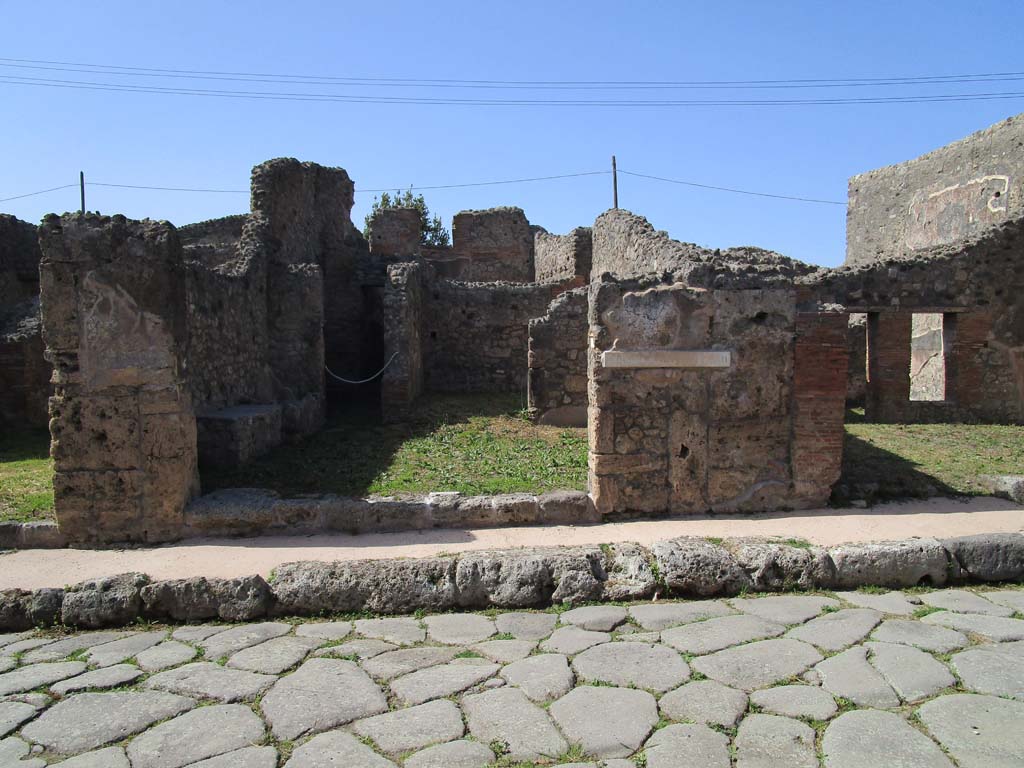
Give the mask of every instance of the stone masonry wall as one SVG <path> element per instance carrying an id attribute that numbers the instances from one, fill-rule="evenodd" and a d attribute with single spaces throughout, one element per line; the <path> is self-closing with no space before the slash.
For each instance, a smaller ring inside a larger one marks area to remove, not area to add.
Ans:
<path id="1" fill-rule="evenodd" d="M 52 369 L 44 356 L 38 296 L 8 308 L 6 312 L 0 307 L 0 428 L 14 430 L 29 427 L 46 427 L 49 421 L 48 402 Z"/>
<path id="2" fill-rule="evenodd" d="M 910 161 L 868 172 L 850 178 L 847 223 L 847 265 L 866 264 L 882 260 L 914 258 L 923 250 L 977 238 L 998 225 L 1024 216 L 1024 115 L 1018 115 Z"/>
<path id="3" fill-rule="evenodd" d="M 274 399 L 268 371 L 267 270 L 263 247 L 262 220 L 247 217 L 243 234 L 233 248 L 233 259 L 213 266 L 209 262 L 190 258 L 196 252 L 185 247 L 187 318 L 189 333 L 188 360 L 188 381 L 197 412 L 211 411 L 243 404 L 269 403 Z"/>
<path id="4" fill-rule="evenodd" d="M 587 316 L 588 288 L 582 287 L 561 294 L 550 305 L 546 314 L 529 322 L 528 385 L 528 407 L 531 417 L 542 423 L 570 426 L 585 426 L 587 421 L 587 353 L 588 325 Z"/>
<path id="5" fill-rule="evenodd" d="M 398 421 L 408 416 L 411 406 L 422 393 L 424 376 L 422 338 L 424 290 L 423 265 L 413 262 L 390 265 L 382 299 L 384 325 L 385 361 L 391 360 L 382 378 L 381 391 L 381 409 L 385 421 Z"/>
<path id="6" fill-rule="evenodd" d="M 546 313 L 549 303 L 563 288 L 558 284 L 472 283 L 439 280 L 429 282 L 424 295 L 423 328 L 424 384 L 427 391 L 450 392 L 520 392 L 525 394 L 527 388 L 529 321 Z"/>
<path id="7" fill-rule="evenodd" d="M 591 283 L 589 374 L 590 491 L 599 513 L 615 515 L 777 510 L 822 505 L 827 499 L 840 467 L 846 379 L 845 313 L 821 319 L 816 308 L 798 314 L 793 286 L 709 290 L 676 283 L 601 281 Z M 606 366 L 603 352 L 729 351 L 728 367 L 669 367 L 655 363 L 626 369 Z"/>
<path id="8" fill-rule="evenodd" d="M 378 210 L 371 219 L 369 229 L 369 246 L 371 253 L 391 256 L 414 257 L 420 253 L 422 223 L 419 211 L 415 208 L 391 207 Z"/>
<path id="9" fill-rule="evenodd" d="M 39 309 L 39 267 L 40 255 L 36 226 L 5 214 L 0 214 L 0 424 L 6 428 L 41 427 L 48 423 L 47 399 L 50 393 L 49 383 L 51 368 L 44 358 Z"/>
<path id="10" fill-rule="evenodd" d="M 61 532 L 71 542 L 158 541 L 180 536 L 185 504 L 198 490 L 195 419 L 185 375 L 187 335 L 184 264 L 177 234 L 168 222 L 133 221 L 117 216 L 67 214 L 46 216 L 41 227 L 43 332 L 49 356 L 55 367 L 55 394 L 51 401 L 52 454 L 55 464 L 55 509 Z"/>
<path id="11" fill-rule="evenodd" d="M 564 235 L 553 235 L 539 228 L 534 237 L 534 254 L 535 278 L 537 282 L 568 280 L 580 275 L 589 279 L 591 273 L 593 245 L 592 230 L 588 227 L 579 227 Z"/>
<path id="12" fill-rule="evenodd" d="M 644 218 L 623 209 L 612 209 L 600 215 L 595 222 L 592 233 L 593 247 L 591 278 L 595 279 L 605 273 L 624 279 L 671 273 L 696 285 L 706 284 L 723 272 L 729 272 L 734 284 L 737 277 L 746 276 L 752 285 L 766 278 L 792 278 L 814 273 L 818 268 L 777 253 L 756 247 L 742 246 L 721 250 L 715 250 L 671 239 L 666 232 L 657 230 Z"/>
<path id="13" fill-rule="evenodd" d="M 328 366 L 342 375 L 357 376 L 366 372 L 360 336 L 364 311 L 362 291 L 356 277 L 359 263 L 367 257 L 368 245 L 350 219 L 355 187 L 346 171 L 288 158 L 280 158 L 257 165 L 252 172 L 252 211 L 265 217 L 267 225 L 267 259 L 272 271 L 275 265 L 315 264 L 319 267 L 323 286 L 323 310 L 325 359 Z M 287 338 L 279 343 L 287 345 Z"/>
<path id="14" fill-rule="evenodd" d="M 502 207 L 493 209 L 458 212 L 453 218 L 452 231 L 454 256 L 468 260 L 461 268 L 458 279 L 469 282 L 507 281 L 514 282 L 532 282 L 534 278 L 534 233 L 522 209 L 514 207 Z"/>

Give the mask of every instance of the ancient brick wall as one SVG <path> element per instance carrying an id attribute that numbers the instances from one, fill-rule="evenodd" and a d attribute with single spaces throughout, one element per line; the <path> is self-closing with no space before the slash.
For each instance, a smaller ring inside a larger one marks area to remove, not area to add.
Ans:
<path id="1" fill-rule="evenodd" d="M 528 407 L 531 417 L 542 423 L 570 426 L 585 426 L 587 419 L 587 347 L 588 331 L 587 308 L 587 288 L 581 287 L 561 294 L 550 305 L 544 315 L 529 321 L 528 380 Z"/>
<path id="2" fill-rule="evenodd" d="M 609 514 L 763 510 L 821 505 L 828 498 L 841 455 L 845 368 L 816 380 L 815 368 L 845 362 L 845 314 L 823 325 L 822 338 L 816 338 L 815 317 L 798 317 L 794 288 L 784 286 L 755 289 L 699 289 L 679 283 L 621 283 L 603 280 L 591 284 L 590 303 L 590 490 L 600 513 Z M 613 367 L 615 353 L 637 356 L 627 367 Z M 666 361 L 678 351 L 692 355 L 676 363 Z M 803 466 L 806 461 L 825 462 L 821 467 Z M 714 354 L 728 353 L 724 364 Z"/>
<path id="3" fill-rule="evenodd" d="M 438 280 L 429 282 L 424 294 L 423 329 L 424 385 L 428 391 L 451 392 L 517 392 L 526 393 L 528 362 L 529 320 L 544 315 L 550 302 L 561 289 L 558 284 L 472 283 Z"/>
<path id="4" fill-rule="evenodd" d="M 179 536 L 185 503 L 198 491 L 195 419 L 185 375 L 187 336 L 184 265 L 180 243 L 173 226 L 165 222 L 133 221 L 118 217 L 69 214 L 44 218 L 40 233 L 43 334 L 55 371 L 55 394 L 51 401 L 52 454 L 55 462 L 55 507 L 60 530 L 71 542 L 160 541 Z"/>
<path id="5" fill-rule="evenodd" d="M 460 268 L 458 279 L 469 282 L 507 281 L 512 282 L 532 282 L 534 278 L 534 233 L 522 209 L 514 207 L 501 207 L 489 209 L 458 212 L 453 218 L 452 231 L 454 256 L 465 261 Z"/>
<path id="6" fill-rule="evenodd" d="M 831 488 L 840 479 L 845 435 L 844 427 L 848 380 L 847 363 L 850 358 L 848 343 L 849 324 L 846 312 L 825 309 L 812 304 L 798 307 L 794 353 L 793 415 L 791 459 L 794 496 L 813 506 L 824 506 L 828 500 Z"/>
<path id="7" fill-rule="evenodd" d="M 847 220 L 847 264 L 865 264 L 887 259 L 914 258 L 921 250 L 951 244 L 981 236 L 993 227 L 1024 216 L 1024 114 L 1018 115 L 913 160 L 855 176 L 850 179 Z"/>
<path id="8" fill-rule="evenodd" d="M 534 265 L 536 282 L 567 280 L 577 276 L 590 277 L 591 271 L 593 246 L 592 231 L 589 227 L 579 227 L 564 235 L 553 235 L 539 228 L 534 237 Z"/>
<path id="9" fill-rule="evenodd" d="M 413 262 L 390 265 L 382 299 L 385 349 L 385 361 L 389 364 L 382 377 L 381 390 L 381 409 L 385 421 L 398 421 L 408 415 L 411 406 L 423 391 L 423 350 L 422 346 L 424 289 L 423 265 Z"/>
<path id="10" fill-rule="evenodd" d="M 1024 269 L 1024 221 L 1010 221 L 987 230 L 979 236 L 917 252 L 916 257 L 847 266 L 800 278 L 823 304 L 843 304 L 850 312 L 869 313 L 868 342 L 870 360 L 872 327 L 874 322 L 876 374 L 873 378 L 869 360 L 866 403 L 867 418 L 895 422 L 936 421 L 979 421 L 999 423 L 1024 423 Z M 945 401 L 936 402 L 909 399 L 913 314 L 944 313 L 943 344 L 945 355 Z M 963 386 L 964 380 L 974 383 L 970 388 Z"/>

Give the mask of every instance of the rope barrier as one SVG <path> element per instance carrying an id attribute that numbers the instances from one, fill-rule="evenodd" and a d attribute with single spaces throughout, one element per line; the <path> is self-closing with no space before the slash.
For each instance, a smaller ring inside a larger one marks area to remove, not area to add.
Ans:
<path id="1" fill-rule="evenodd" d="M 364 384 L 374 380 L 383 374 L 400 352 L 396 351 L 380 370 L 376 373 L 369 377 L 361 380 L 351 380 L 341 377 L 334 373 L 325 364 L 324 369 L 331 377 L 339 381 L 347 384 L 356 385 Z"/>

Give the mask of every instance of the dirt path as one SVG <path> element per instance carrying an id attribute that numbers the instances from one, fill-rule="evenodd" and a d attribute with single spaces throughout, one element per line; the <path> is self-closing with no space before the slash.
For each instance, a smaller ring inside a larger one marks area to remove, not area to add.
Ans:
<path id="1" fill-rule="evenodd" d="M 195 539 L 162 547 L 116 550 L 26 550 L 0 555 L 0 589 L 16 587 L 31 589 L 72 584 L 85 579 L 139 570 L 158 580 L 193 576 L 232 577 L 257 573 L 265 575 L 282 563 L 301 560 L 377 559 L 391 557 L 422 557 L 444 552 L 529 546 L 576 545 L 632 541 L 644 544 L 679 536 L 768 536 L 797 537 L 821 545 L 927 536 L 942 537 L 990 532 L 1024 532 L 1024 507 L 999 499 L 984 497 L 964 501 L 944 499 L 887 504 L 864 510 L 826 509 L 753 516 L 697 516 L 670 520 L 626 522 L 589 526 L 554 526 L 456 530 L 438 529 L 426 531 L 354 536 L 344 534 L 224 539 Z"/>

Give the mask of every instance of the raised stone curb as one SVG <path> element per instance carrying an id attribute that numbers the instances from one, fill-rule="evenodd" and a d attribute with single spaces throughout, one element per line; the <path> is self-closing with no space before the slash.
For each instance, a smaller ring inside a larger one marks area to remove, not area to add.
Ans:
<path id="1" fill-rule="evenodd" d="M 52 522 L 29 522 L 7 521 L 0 523 L 0 549 L 55 549 L 67 546 L 67 540 L 60 532 L 56 523 Z"/>
<path id="2" fill-rule="evenodd" d="M 127 625 L 141 617 L 187 621 L 215 618 L 230 621 L 248 621 L 266 616 L 304 616 L 363 611 L 386 614 L 463 609 L 540 607 L 552 604 L 646 599 L 661 594 L 695 597 L 791 589 L 852 589 L 862 586 L 933 586 L 970 580 L 999 581 L 1024 577 L 1024 534 L 985 534 L 942 541 L 923 539 L 822 548 L 789 545 L 778 541 L 745 539 L 717 543 L 693 537 L 654 543 L 650 550 L 631 543 L 598 547 L 533 548 L 467 552 L 448 557 L 289 563 L 278 569 L 270 585 L 259 576 L 230 579 L 191 578 L 150 583 L 144 574 L 121 574 L 60 589 L 0 591 L 0 630 L 16 631 L 59 623 L 86 628 Z"/>

